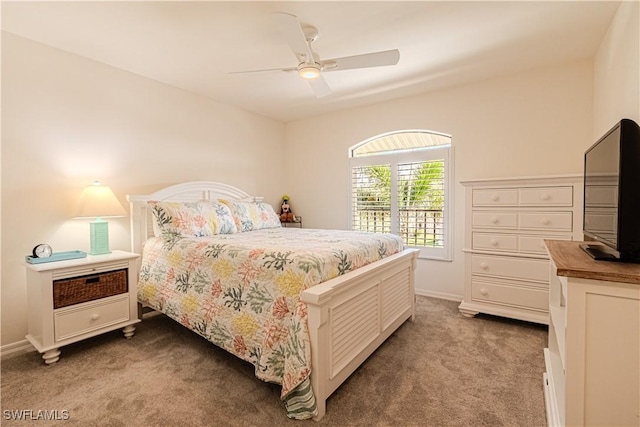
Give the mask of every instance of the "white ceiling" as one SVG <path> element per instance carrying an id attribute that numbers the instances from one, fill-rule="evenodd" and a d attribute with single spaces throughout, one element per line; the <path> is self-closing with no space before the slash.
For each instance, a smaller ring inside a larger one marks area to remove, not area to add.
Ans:
<path id="1" fill-rule="evenodd" d="M 118 1 L 20 2 L 2 1 L 2 29 L 9 32 L 232 105 L 283 121 L 287 121 L 341 109 L 448 87 L 550 64 L 593 57 L 619 5 L 619 1 L 469 1 L 350 2 L 324 1 L 247 2 L 243 1 L 152 1 L 132 2 Z M 322 59 L 326 59 L 397 48 L 401 51 L 398 65 L 367 69 L 338 71 L 323 74 L 334 93 L 326 98 L 316 98 L 307 83 L 295 74 L 278 71 L 246 74 L 228 74 L 233 71 L 296 66 L 298 62 L 272 20 L 272 12 L 286 12 L 296 15 L 302 23 L 316 25 L 321 35 L 312 45 Z"/>

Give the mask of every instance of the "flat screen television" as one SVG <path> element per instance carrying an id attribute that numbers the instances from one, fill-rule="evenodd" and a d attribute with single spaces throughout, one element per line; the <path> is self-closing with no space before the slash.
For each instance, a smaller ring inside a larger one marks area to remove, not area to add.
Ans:
<path id="1" fill-rule="evenodd" d="M 600 244 L 583 243 L 582 248 L 595 259 L 604 260 L 640 263 L 640 127 L 633 120 L 623 119 L 586 151 L 584 157 L 584 194 L 583 229 L 585 240 L 599 242 Z"/>

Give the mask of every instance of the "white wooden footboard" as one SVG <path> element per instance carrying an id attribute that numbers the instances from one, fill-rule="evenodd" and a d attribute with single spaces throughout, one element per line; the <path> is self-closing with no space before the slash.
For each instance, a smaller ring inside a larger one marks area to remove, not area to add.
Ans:
<path id="1" fill-rule="evenodd" d="M 318 408 L 317 421 L 325 415 L 327 398 L 404 322 L 415 315 L 414 274 L 418 252 L 415 248 L 407 250 L 305 290 L 302 294 L 302 299 L 308 306 L 308 324 L 311 343 L 312 363 L 311 381 Z"/>

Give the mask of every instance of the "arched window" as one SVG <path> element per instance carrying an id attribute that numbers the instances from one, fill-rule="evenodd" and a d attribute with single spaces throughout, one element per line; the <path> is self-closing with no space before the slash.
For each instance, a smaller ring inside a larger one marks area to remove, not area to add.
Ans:
<path id="1" fill-rule="evenodd" d="M 421 257 L 451 260 L 451 193 L 449 181 L 452 176 L 450 156 L 451 152 L 451 136 L 436 132 L 417 130 L 407 130 L 380 135 L 362 142 L 350 148 L 351 190 L 351 226 L 353 230 L 376 232 L 388 232 L 400 235 L 407 246 L 421 247 Z"/>

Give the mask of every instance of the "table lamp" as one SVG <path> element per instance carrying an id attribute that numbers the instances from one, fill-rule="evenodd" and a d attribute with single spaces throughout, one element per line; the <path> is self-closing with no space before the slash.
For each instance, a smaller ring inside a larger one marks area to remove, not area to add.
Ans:
<path id="1" fill-rule="evenodd" d="M 86 187 L 81 195 L 78 211 L 75 218 L 95 218 L 95 220 L 90 222 L 90 255 L 99 255 L 111 253 L 109 246 L 108 223 L 102 219 L 106 217 L 119 217 L 126 216 L 126 211 L 122 205 L 108 186 L 102 185 L 99 181 L 95 181 L 92 185 Z"/>

